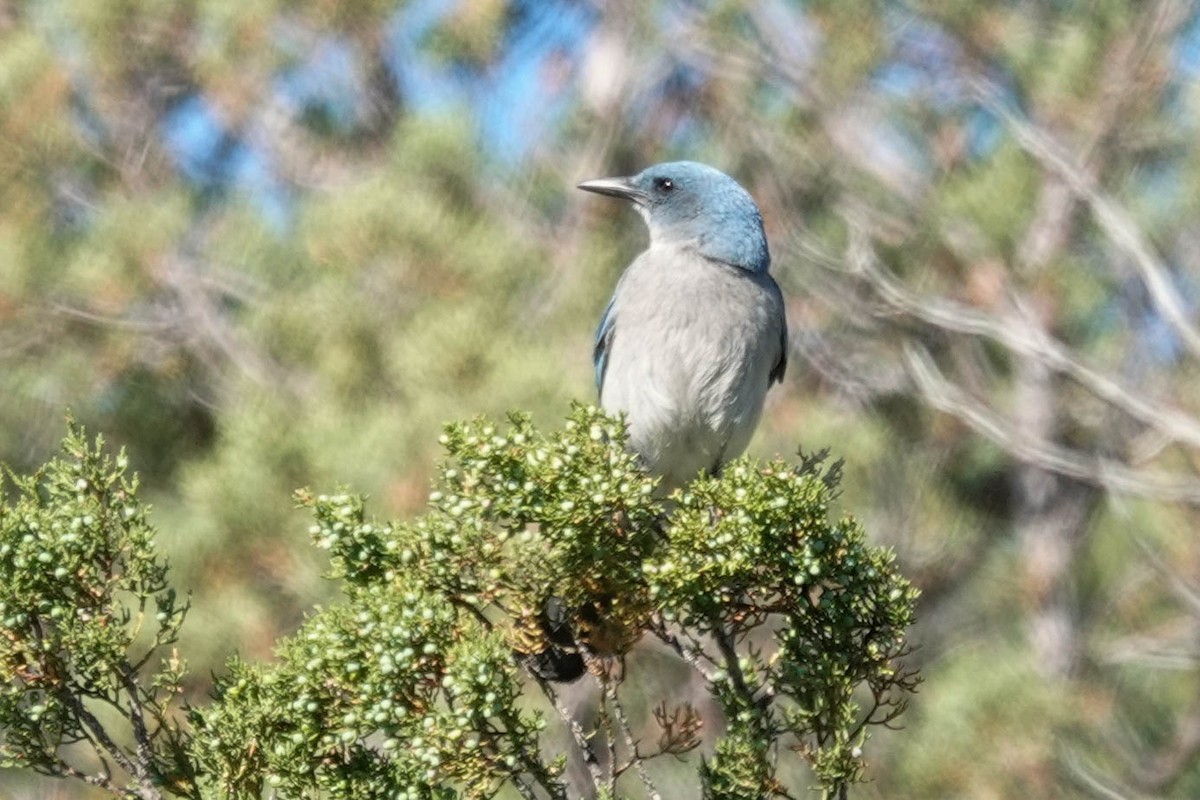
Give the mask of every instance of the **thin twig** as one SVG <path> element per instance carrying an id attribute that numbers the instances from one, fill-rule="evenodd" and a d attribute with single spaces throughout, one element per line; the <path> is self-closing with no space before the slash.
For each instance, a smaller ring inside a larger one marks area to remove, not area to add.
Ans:
<path id="1" fill-rule="evenodd" d="M 608 700 L 615 694 L 615 687 L 623 678 L 623 667 L 620 678 L 614 679 L 608 664 L 604 662 L 586 647 L 582 647 L 581 650 L 588 672 L 601 692 L 600 714 L 599 723 L 604 729 L 606 754 L 608 762 L 606 789 L 609 797 L 615 797 L 616 789 L 616 781 L 619 775 L 616 745 L 616 737 Z"/>
<path id="2" fill-rule="evenodd" d="M 513 785 L 518 793 L 525 800 L 537 800 L 537 796 L 532 787 L 525 782 L 520 775 L 514 777 Z"/>
<path id="3" fill-rule="evenodd" d="M 591 776 L 594 787 L 599 791 L 603 788 L 604 780 L 604 774 L 595 751 L 588 736 L 579 723 L 561 703 L 557 693 L 549 682 L 534 673 L 527 671 L 539 686 L 545 696 L 549 699 L 572 736 L 574 743 L 578 748 Z"/>
<path id="4" fill-rule="evenodd" d="M 761 699 L 755 699 L 753 691 L 746 681 L 732 637 L 719 621 L 714 627 L 713 637 L 722 655 L 725 665 L 725 669 L 738 693 L 749 703 L 753 706 L 758 704 Z"/>
<path id="5" fill-rule="evenodd" d="M 136 793 L 143 800 L 163 800 L 162 794 L 155 785 L 146 765 L 136 762 L 118 745 L 110 737 L 100 722 L 87 709 L 78 695 L 70 691 L 64 691 L 59 695 L 62 701 L 73 708 L 75 714 L 85 728 L 122 769 L 138 781 L 139 787 Z"/>
<path id="6" fill-rule="evenodd" d="M 639 755 L 637 743 L 634 739 L 628 717 L 620 703 L 616 685 L 613 684 L 609 693 L 608 699 L 621 731 L 626 745 L 629 749 L 629 760 L 637 771 L 650 800 L 661 800 L 661 796 L 649 775 L 644 763 L 645 759 Z"/>
<path id="7" fill-rule="evenodd" d="M 145 766 L 148 774 L 153 774 L 154 768 L 154 758 L 152 744 L 152 736 L 147 728 L 144 716 L 144 711 L 139 694 L 139 687 L 133 674 L 127 664 L 119 670 L 122 683 L 128 696 L 129 706 L 128 710 L 135 738 L 139 761 Z"/>
<path id="8" fill-rule="evenodd" d="M 712 664 L 712 658 L 700 648 L 691 646 L 681 641 L 679 637 L 669 631 L 662 620 L 657 620 L 649 626 L 650 631 L 661 641 L 668 646 L 678 655 L 709 684 L 714 684 L 716 674 L 702 663 L 702 659 Z"/>
<path id="9" fill-rule="evenodd" d="M 602 696 L 599 721 L 604 730 L 607 761 L 606 790 L 606 797 L 616 797 L 617 765 L 616 738 L 608 702 L 611 687 L 614 683 L 611 676 L 605 670 L 593 670 L 596 660 L 595 656 L 585 652 L 585 659 L 588 665 L 588 671 L 592 676 L 601 690 Z"/>
<path id="10" fill-rule="evenodd" d="M 57 773 L 51 773 L 58 777 L 68 777 L 81 780 L 90 785 L 101 788 L 115 795 L 120 795 L 123 789 L 111 781 L 111 774 L 107 769 L 107 762 L 101 759 L 106 768 L 104 774 L 88 774 L 60 759 Z"/>

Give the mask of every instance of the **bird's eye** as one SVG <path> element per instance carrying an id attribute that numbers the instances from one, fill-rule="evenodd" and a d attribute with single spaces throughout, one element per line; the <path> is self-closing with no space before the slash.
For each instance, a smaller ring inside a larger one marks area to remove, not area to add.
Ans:
<path id="1" fill-rule="evenodd" d="M 668 178 L 659 177 L 654 180 L 654 184 L 656 189 L 664 193 L 670 193 L 675 187 L 674 182 Z"/>

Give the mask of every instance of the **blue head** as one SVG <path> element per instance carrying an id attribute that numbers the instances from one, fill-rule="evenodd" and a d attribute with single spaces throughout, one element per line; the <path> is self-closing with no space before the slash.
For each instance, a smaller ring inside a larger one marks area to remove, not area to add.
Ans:
<path id="1" fill-rule="evenodd" d="M 750 194 L 727 175 L 711 167 L 694 162 L 680 161 L 654 165 L 631 177 L 599 179 L 581 183 L 578 188 L 631 201 L 645 220 L 649 229 L 652 244 L 675 244 L 696 249 L 703 256 L 754 272 L 764 272 L 769 268 L 770 258 L 760 212 Z"/>

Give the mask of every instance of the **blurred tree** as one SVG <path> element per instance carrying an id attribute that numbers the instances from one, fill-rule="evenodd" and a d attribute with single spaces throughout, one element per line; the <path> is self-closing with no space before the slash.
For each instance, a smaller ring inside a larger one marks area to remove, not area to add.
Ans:
<path id="1" fill-rule="evenodd" d="M 429 430 L 447 417 L 528 407 L 539 420 L 570 397 L 587 397 L 590 326 L 635 240 L 568 193 L 573 182 L 679 156 L 713 162 L 749 185 L 765 212 L 778 275 L 789 295 L 797 371 L 769 410 L 760 450 L 836 444 L 847 457 L 846 495 L 924 589 L 920 653 L 929 682 L 906 736 L 873 747 L 889 792 L 967 796 L 1153 794 L 1188 797 L 1200 792 L 1200 671 L 1195 667 L 1200 554 L 1195 538 L 1197 415 L 1196 109 L 1200 21 L 1186 0 L 1043 2 L 1038 0 L 623 2 L 413 0 L 401 3 L 142 3 L 42 0 L 0 5 L 0 459 L 29 468 L 53 447 L 64 408 L 129 444 L 171 538 L 164 542 L 194 596 L 195 663 L 213 666 L 232 641 L 259 656 L 320 589 L 317 566 L 286 539 L 290 513 L 259 501 L 300 485 L 350 482 L 398 513 L 422 503 L 430 469 Z M 997 765 L 999 742 L 1015 742 L 1012 770 Z"/>

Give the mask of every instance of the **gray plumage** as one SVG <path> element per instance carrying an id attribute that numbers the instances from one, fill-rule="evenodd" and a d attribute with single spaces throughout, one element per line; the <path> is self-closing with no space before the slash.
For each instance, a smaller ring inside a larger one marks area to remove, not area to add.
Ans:
<path id="1" fill-rule="evenodd" d="M 674 162 L 650 167 L 635 177 L 586 181 L 579 188 L 631 200 L 649 227 L 650 245 L 622 274 L 596 335 L 595 361 L 601 406 L 627 414 L 631 445 L 667 490 L 684 484 L 703 472 L 713 472 L 745 450 L 757 424 L 769 385 L 782 379 L 786 365 L 787 335 L 782 294 L 768 272 L 770 260 L 761 217 L 751 197 L 734 180 L 713 168 L 691 162 Z"/>

